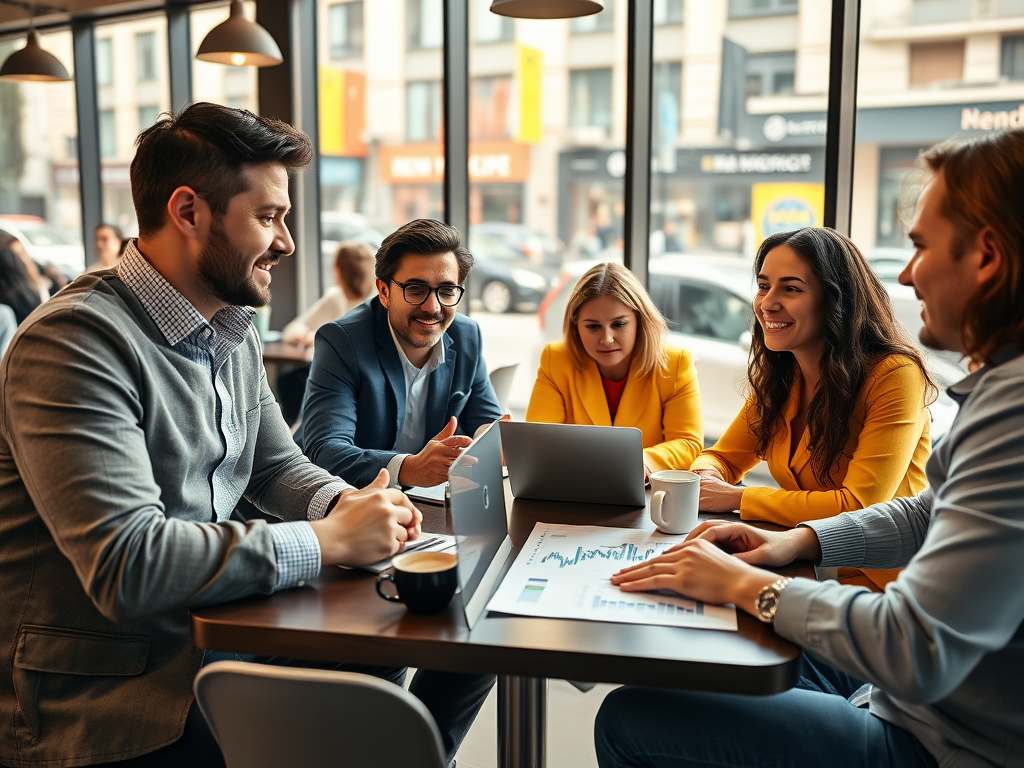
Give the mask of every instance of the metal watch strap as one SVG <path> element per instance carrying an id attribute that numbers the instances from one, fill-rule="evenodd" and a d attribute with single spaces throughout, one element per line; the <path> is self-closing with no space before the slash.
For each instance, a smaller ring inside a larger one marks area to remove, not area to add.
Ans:
<path id="1" fill-rule="evenodd" d="M 770 585 L 762 587 L 755 604 L 758 618 L 763 622 L 768 623 L 773 623 L 777 609 L 780 595 L 783 590 L 792 579 L 788 577 L 781 577 Z"/>

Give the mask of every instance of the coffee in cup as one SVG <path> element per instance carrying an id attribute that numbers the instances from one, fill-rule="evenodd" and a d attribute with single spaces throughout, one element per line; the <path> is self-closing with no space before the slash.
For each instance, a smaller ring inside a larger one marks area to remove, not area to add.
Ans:
<path id="1" fill-rule="evenodd" d="M 650 518 L 661 532 L 673 534 L 681 534 L 690 532 L 698 523 L 700 488 L 700 476 L 693 472 L 681 470 L 661 470 L 651 474 L 651 490 Z"/>
<path id="2" fill-rule="evenodd" d="M 385 573 L 380 575 L 376 584 L 377 593 L 387 601 L 404 603 L 411 612 L 424 615 L 434 614 L 444 610 L 452 599 L 458 585 L 457 568 L 457 559 L 454 554 L 439 552 L 413 552 L 399 555 L 392 559 L 393 574 Z M 393 582 L 396 595 L 385 594 L 382 587 L 385 581 Z"/>

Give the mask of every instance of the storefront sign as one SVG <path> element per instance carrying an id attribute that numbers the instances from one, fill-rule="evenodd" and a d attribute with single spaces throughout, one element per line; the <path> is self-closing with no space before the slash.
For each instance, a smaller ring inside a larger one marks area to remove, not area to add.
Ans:
<path id="1" fill-rule="evenodd" d="M 437 144 L 411 144 L 380 147 L 380 179 L 388 184 L 405 183 L 443 183 L 445 164 L 441 146 Z M 470 181 L 476 183 L 501 182 L 510 183 L 525 182 L 529 175 L 529 145 L 508 141 L 481 141 L 470 143 L 468 160 Z"/>
<path id="2" fill-rule="evenodd" d="M 777 114 L 766 118 L 762 126 L 762 134 L 765 139 L 774 143 L 780 142 L 789 137 L 800 137 L 825 136 L 827 132 L 827 120 L 822 118 L 796 119 Z"/>
<path id="3" fill-rule="evenodd" d="M 754 183 L 751 188 L 751 216 L 755 229 L 756 245 L 760 244 L 763 239 L 772 234 L 794 230 L 809 226 L 820 226 L 823 220 L 824 206 L 824 185 L 804 183 Z"/>
<path id="4" fill-rule="evenodd" d="M 706 154 L 701 157 L 700 171 L 707 174 L 782 174 L 805 173 L 811 171 L 812 157 L 810 153 L 721 153 L 719 154 Z"/>
<path id="5" fill-rule="evenodd" d="M 1024 123 L 1024 103 L 1015 109 L 993 111 L 967 107 L 963 108 L 961 115 L 961 130 L 979 130 L 983 131 L 1008 129 L 1021 127 Z"/>

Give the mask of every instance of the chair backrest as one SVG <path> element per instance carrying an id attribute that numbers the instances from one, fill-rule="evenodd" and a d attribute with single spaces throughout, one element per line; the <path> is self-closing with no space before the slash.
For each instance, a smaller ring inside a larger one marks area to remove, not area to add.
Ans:
<path id="1" fill-rule="evenodd" d="M 287 765 L 319 768 L 352 766 L 362 768 L 447 768 L 439 730 L 425 706 L 403 688 L 371 676 L 354 673 L 285 667 L 223 660 L 202 667 L 194 682 L 196 699 L 224 755 L 227 768 L 276 768 Z"/>
<path id="2" fill-rule="evenodd" d="M 508 412 L 508 401 L 512 384 L 518 363 L 497 368 L 489 374 L 489 378 L 498 400 L 500 406 L 503 412 Z"/>

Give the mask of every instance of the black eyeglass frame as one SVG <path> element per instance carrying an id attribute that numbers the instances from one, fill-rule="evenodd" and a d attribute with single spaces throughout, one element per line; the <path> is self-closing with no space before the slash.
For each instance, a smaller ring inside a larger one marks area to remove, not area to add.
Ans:
<path id="1" fill-rule="evenodd" d="M 389 277 L 389 281 L 402 288 L 403 299 L 409 304 L 415 306 L 422 306 L 429 298 L 432 293 L 435 295 L 440 305 L 446 307 L 453 307 L 458 305 L 463 297 L 466 289 L 462 286 L 450 284 L 445 284 L 435 287 L 431 287 L 425 283 L 419 282 L 412 282 L 402 283 Z M 418 302 L 408 300 L 406 292 L 407 287 L 421 288 L 425 288 L 427 292 L 423 299 Z M 438 291 L 442 289 L 452 289 L 458 291 L 458 296 L 453 304 L 449 304 L 443 301 Z"/>

